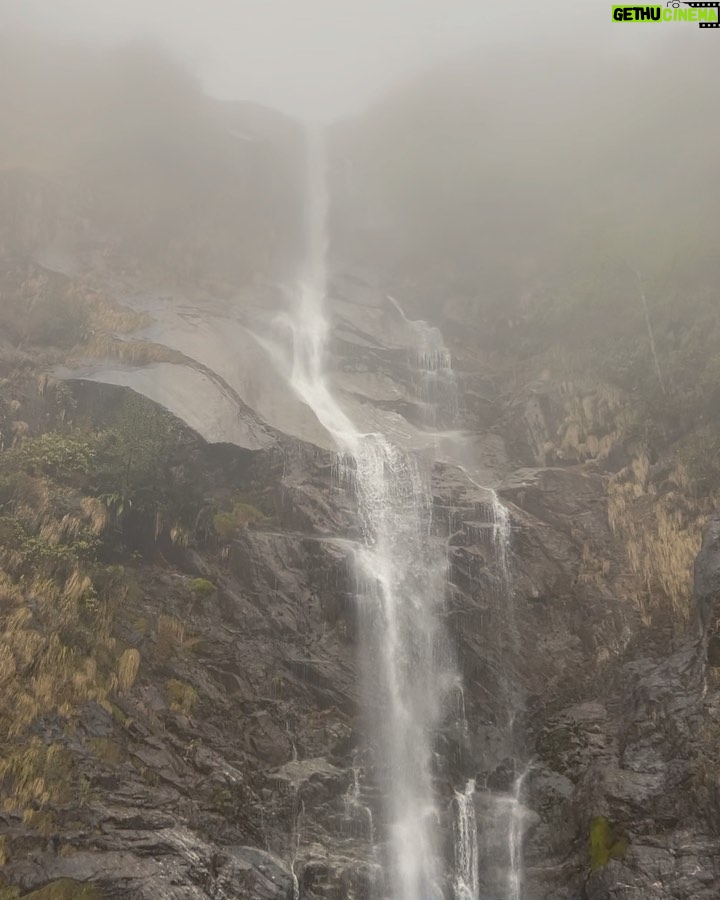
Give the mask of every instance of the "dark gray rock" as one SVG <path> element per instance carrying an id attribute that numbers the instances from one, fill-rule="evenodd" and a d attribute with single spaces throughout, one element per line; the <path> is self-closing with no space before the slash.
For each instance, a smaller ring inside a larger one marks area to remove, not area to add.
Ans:
<path id="1" fill-rule="evenodd" d="M 718 606 L 720 599 L 720 514 L 716 513 L 708 521 L 703 539 L 702 547 L 695 563 L 694 572 L 694 596 L 700 623 L 703 630 L 711 628 L 712 633 L 710 653 L 715 657 L 717 649 L 714 641 L 716 629 L 713 623 L 713 619 L 717 618 Z"/>

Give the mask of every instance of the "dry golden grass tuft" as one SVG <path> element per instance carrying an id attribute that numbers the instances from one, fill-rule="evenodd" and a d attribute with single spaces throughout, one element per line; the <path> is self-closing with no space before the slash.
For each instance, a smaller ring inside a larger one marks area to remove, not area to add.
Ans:
<path id="1" fill-rule="evenodd" d="M 98 294 L 87 297 L 90 310 L 90 322 L 93 333 L 106 332 L 118 334 L 126 334 L 148 326 L 151 320 L 148 314 L 134 310 L 121 304 L 117 304 Z"/>
<path id="2" fill-rule="evenodd" d="M 129 648 L 124 651 L 119 659 L 118 668 L 118 686 L 119 690 L 126 692 L 130 690 L 134 684 L 140 667 L 140 654 L 138 650 L 133 648 Z"/>
<path id="3" fill-rule="evenodd" d="M 74 491 L 54 484 L 50 479 L 42 476 L 33 476 L 23 473 L 16 481 L 14 509 L 15 518 L 31 531 L 37 533 L 41 541 L 50 546 L 75 541 L 84 531 L 98 537 L 105 531 L 109 523 L 108 509 L 98 498 L 87 496 L 79 499 Z"/>
<path id="4" fill-rule="evenodd" d="M 11 748 L 4 748 L 0 757 L 0 781 L 11 785 L 10 789 L 2 796 L 2 807 L 5 811 L 12 812 L 23 810 L 25 819 L 51 801 L 62 802 L 69 798 L 69 789 L 68 776 L 71 771 L 73 763 L 72 753 L 60 744 L 45 745 L 39 738 L 34 738 L 23 745 Z"/>
<path id="5" fill-rule="evenodd" d="M 51 712 L 69 715 L 77 706 L 92 700 L 106 706 L 108 697 L 118 688 L 121 676 L 105 662 L 101 666 L 97 660 L 114 660 L 117 656 L 116 642 L 112 635 L 112 610 L 108 602 L 100 603 L 91 577 L 79 568 L 73 568 L 64 579 L 41 574 L 24 574 L 19 580 L 0 567 L 0 628 L 2 635 L 0 646 L 0 729 L 11 738 L 19 738 L 38 716 Z M 127 682 L 134 662 L 127 657 L 120 668 Z"/>
<path id="6" fill-rule="evenodd" d="M 59 465 L 87 446 L 83 438 L 59 439 L 4 455 L 5 470 L 13 475 L 13 500 L 3 509 L 2 526 L 4 539 L 0 551 L 0 733 L 21 743 L 37 717 L 52 712 L 68 717 L 82 704 L 92 700 L 107 707 L 109 698 L 116 689 L 130 690 L 138 672 L 139 656 L 134 649 L 121 653 L 112 634 L 115 611 L 128 586 L 113 570 L 96 565 L 95 543 L 109 525 L 107 505 L 43 474 L 31 474 L 40 464 Z M 23 469 L 31 458 L 30 472 Z"/>
<path id="7" fill-rule="evenodd" d="M 138 340 L 121 339 L 111 334 L 102 332 L 93 335 L 84 349 L 84 354 L 103 359 L 116 359 L 125 364 L 141 366 L 159 362 L 177 363 L 183 361 L 183 355 L 162 345 Z"/>
<path id="8" fill-rule="evenodd" d="M 155 655 L 161 660 L 169 658 L 183 646 L 185 639 L 185 627 L 180 621 L 168 615 L 163 614 L 159 616 L 157 624 L 157 640 L 155 648 Z"/>
<path id="9" fill-rule="evenodd" d="M 568 380 L 558 385 L 558 392 L 562 406 L 560 423 L 555 434 L 549 435 L 543 450 L 547 459 L 561 459 L 582 461 L 606 458 L 613 445 L 629 422 L 630 412 L 621 392 L 606 384 L 601 384 L 590 389 L 583 388 L 568 375 Z"/>
<path id="10" fill-rule="evenodd" d="M 608 517 L 611 530 L 624 544 L 631 571 L 637 576 L 639 583 L 633 599 L 645 622 L 650 623 L 654 611 L 664 609 L 678 625 L 684 625 L 689 619 L 693 564 L 700 547 L 705 517 L 703 507 L 692 499 L 686 485 L 686 475 L 677 466 L 667 480 L 665 490 L 661 493 L 650 480 L 650 462 L 645 452 L 639 451 L 631 464 L 611 478 L 608 487 Z"/>

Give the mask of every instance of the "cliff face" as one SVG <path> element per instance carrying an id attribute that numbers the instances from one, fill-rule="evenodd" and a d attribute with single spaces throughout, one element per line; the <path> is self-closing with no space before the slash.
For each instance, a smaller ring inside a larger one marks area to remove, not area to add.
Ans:
<path id="1" fill-rule="evenodd" d="M 253 110 L 224 110 L 246 153 L 238 158 L 217 135 L 217 110 L 199 103 L 206 145 L 233 158 L 214 171 L 219 185 L 242 178 L 252 215 L 229 221 L 204 185 L 195 228 L 177 227 L 200 255 L 192 272 L 176 268 L 188 245 L 133 243 L 142 224 L 111 205 L 90 207 L 71 176 L 4 171 L 2 321 L 0 352 L 0 612 L 1 854 L 4 897 L 375 899 L 387 835 L 368 743 L 351 559 L 361 535 L 352 496 L 338 484 L 330 438 L 287 387 L 292 263 L 300 247 L 294 198 L 301 195 L 291 126 Z M 452 863 L 453 789 L 474 777 L 483 893 L 503 891 L 501 809 L 521 773 L 517 822 L 525 866 L 523 897 L 691 899 L 716 896 L 718 851 L 717 668 L 718 523 L 711 514 L 717 489 L 704 429 L 648 410 L 656 373 L 629 384 L 568 364 L 567 334 L 548 346 L 537 326 L 542 290 L 508 317 L 495 308 L 465 322 L 452 279 L 433 282 L 446 301 L 432 318 L 451 345 L 460 410 L 434 409 L 438 423 L 460 433 L 437 437 L 422 427 L 429 409 L 414 360 L 438 335 L 418 320 L 428 298 L 398 274 L 373 274 L 337 244 L 332 282 L 329 379 L 351 415 L 414 449 L 432 472 L 434 528 L 447 545 L 449 568 L 445 615 L 465 689 L 438 732 L 436 783 L 447 841 L 446 868 Z M 246 241 L 256 219 L 288 235 L 269 256 Z M 479 485 L 495 488 L 509 514 L 509 546 L 499 544 L 492 494 Z M 243 247 L 253 271 L 235 269 L 230 247 Z M 672 345 L 672 321 L 663 319 L 660 352 Z M 712 363 L 701 342 L 694 364 L 704 373 Z M 685 384 L 673 381 L 673 402 L 688 403 Z M 169 192 L 193 206 L 169 175 Z M 273 176 L 266 191 L 255 167 Z"/>
<path id="2" fill-rule="evenodd" d="M 128 407 L 122 390 L 80 384 L 70 392 L 12 364 L 4 389 L 7 432 L 24 435 L 4 454 L 5 600 L 5 720 L 12 734 L 3 751 L 5 881 L 25 892 L 64 878 L 95 885 L 99 897 L 292 896 L 293 870 L 303 897 L 369 897 L 375 872 L 369 839 L 381 846 L 384 825 L 362 748 L 366 746 L 350 556 L 358 536 L 349 497 L 334 483 L 332 454 L 276 432 L 274 446 L 251 451 L 208 445 L 176 424 L 152 451 L 169 474 L 132 472 L 124 500 L 107 498 L 127 460 L 124 429 L 146 428 L 157 414 L 153 407 Z M 526 761 L 533 761 L 523 787 L 526 887 L 531 896 L 699 897 L 713 896 L 718 816 L 713 727 L 718 707 L 713 677 L 715 525 L 710 526 L 696 569 L 696 598 L 704 624 L 700 640 L 693 608 L 669 647 L 635 599 L 646 587 L 608 521 L 610 475 L 587 465 L 522 468 L 507 475 L 500 490 L 513 522 L 508 584 L 484 523 L 490 520 L 487 497 L 454 467 L 437 463 L 435 477 L 436 525 L 448 539 L 451 591 L 446 612 L 462 669 L 468 734 L 451 709 L 439 739 L 447 765 L 438 786 L 475 775 L 480 836 L 492 848 L 492 803 Z M 66 528 L 50 558 L 36 559 L 32 535 L 49 535 Z M 73 462 L 88 443 L 97 463 Z M 506 725 L 511 703 L 519 713 L 511 734 Z M 89 517 L 99 496 L 103 505 L 97 524 Z M 449 832 L 452 794 L 444 794 Z M 81 525 L 66 526 L 74 508 Z"/>

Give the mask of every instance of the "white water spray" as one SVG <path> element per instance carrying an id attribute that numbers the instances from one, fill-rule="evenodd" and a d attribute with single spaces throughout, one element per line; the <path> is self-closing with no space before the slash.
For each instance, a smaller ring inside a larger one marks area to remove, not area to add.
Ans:
<path id="1" fill-rule="evenodd" d="M 522 841 L 525 828 L 525 808 L 521 801 L 524 782 L 531 767 L 527 767 L 515 780 L 512 799 L 510 805 L 510 819 L 508 831 L 508 854 L 509 858 L 508 881 L 508 900 L 521 900 L 523 868 L 522 863 Z"/>
<path id="2" fill-rule="evenodd" d="M 455 796 L 456 811 L 455 824 L 455 875 L 454 884 L 455 900 L 479 900 L 479 860 L 476 817 L 474 805 L 475 781 L 471 778 L 463 791 L 456 791 Z"/>
<path id="3" fill-rule="evenodd" d="M 457 421 L 459 410 L 457 385 L 452 365 L 452 357 L 444 342 L 442 334 L 438 328 L 423 320 L 413 320 L 408 317 L 396 299 L 388 295 L 387 299 L 397 311 L 414 336 L 412 343 L 413 348 L 409 361 L 415 380 L 416 393 L 423 406 L 425 420 L 423 424 L 432 427 L 451 427 Z"/>
<path id="4" fill-rule="evenodd" d="M 359 432 L 335 399 L 326 381 L 325 358 L 329 329 L 325 314 L 328 195 L 322 142 L 316 136 L 310 141 L 307 234 L 308 252 L 297 311 L 292 320 L 294 356 L 291 384 L 297 394 L 311 409 L 336 442 L 341 455 L 339 468 L 356 493 L 363 543 L 355 559 L 365 639 L 362 650 L 373 700 L 374 724 L 379 751 L 376 766 L 381 776 L 391 830 L 390 878 L 394 900 L 439 900 L 442 896 L 437 851 L 437 814 L 434 803 L 430 765 L 433 735 L 440 718 L 443 701 L 440 648 L 443 639 L 438 624 L 438 611 L 443 599 L 445 560 L 431 538 L 431 495 L 427 478 L 415 459 L 379 434 Z"/>
<path id="5" fill-rule="evenodd" d="M 472 478 L 463 466 L 458 466 L 466 478 L 475 486 L 488 494 L 489 502 L 489 523 L 492 528 L 494 550 L 504 587 L 510 590 L 510 571 L 511 521 L 509 511 L 500 500 L 496 491 L 480 484 Z"/>
<path id="6" fill-rule="evenodd" d="M 500 501 L 496 492 L 491 490 L 491 502 L 493 533 L 493 542 L 504 588 L 509 591 L 511 587 L 510 581 L 509 560 L 511 537 L 511 522 L 508 510 Z"/>
<path id="7" fill-rule="evenodd" d="M 356 761 L 352 767 L 353 781 L 344 798 L 345 816 L 354 834 L 356 830 L 356 822 L 360 820 L 360 836 L 367 838 L 373 857 L 375 854 L 375 835 L 373 814 L 369 806 L 362 802 L 360 774 L 360 769 Z"/>

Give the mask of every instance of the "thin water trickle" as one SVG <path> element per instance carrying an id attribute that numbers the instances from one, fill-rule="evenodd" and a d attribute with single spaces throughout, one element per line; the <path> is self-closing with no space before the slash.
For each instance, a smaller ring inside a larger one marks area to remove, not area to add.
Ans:
<path id="1" fill-rule="evenodd" d="M 295 869 L 296 864 L 300 850 L 302 823 L 305 810 L 304 804 L 301 800 L 295 810 L 293 827 L 291 837 L 291 847 L 290 870 L 292 878 L 293 890 L 293 900 L 300 900 L 300 886 Z M 294 802 L 297 804 L 297 795 Z"/>

